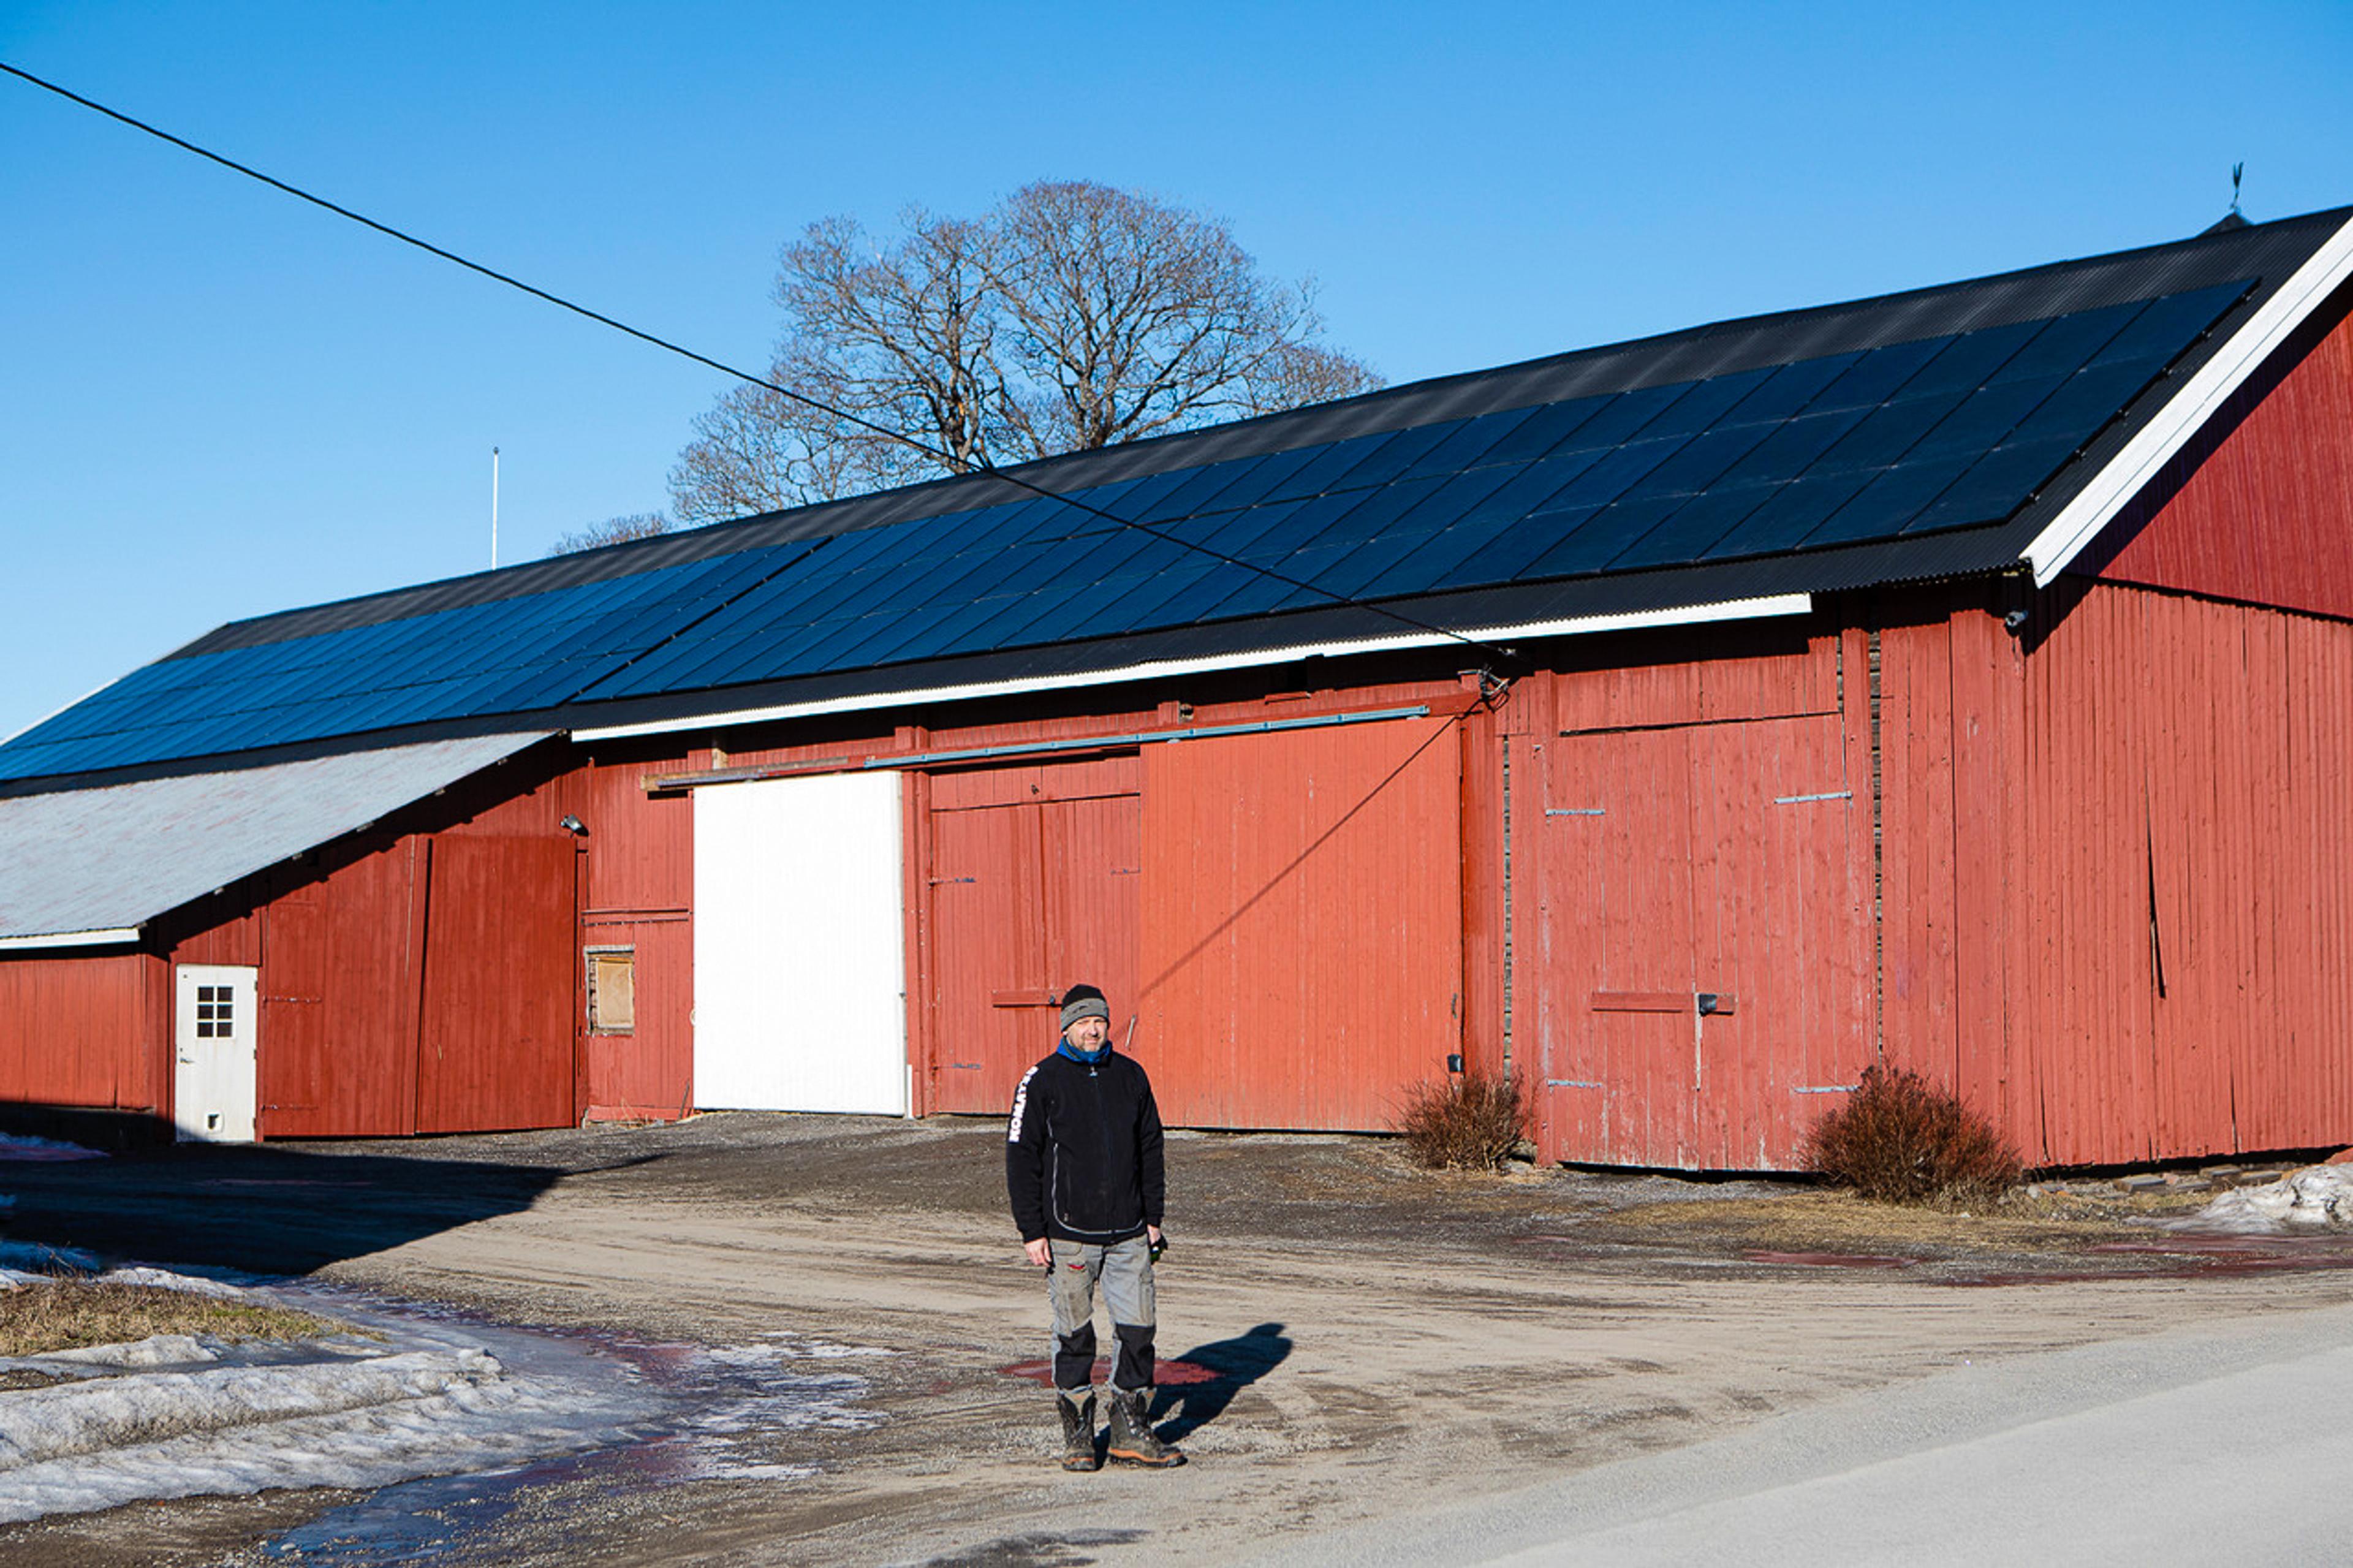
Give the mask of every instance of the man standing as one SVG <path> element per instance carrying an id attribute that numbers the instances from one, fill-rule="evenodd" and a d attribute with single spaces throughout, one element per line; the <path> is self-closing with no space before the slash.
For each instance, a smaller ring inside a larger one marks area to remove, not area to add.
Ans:
<path id="1" fill-rule="evenodd" d="M 1063 1434 L 1062 1468 L 1087 1471 L 1096 1468 L 1092 1368 L 1098 1342 L 1092 1316 L 1095 1287 L 1101 1281 L 1117 1343 L 1111 1388 L 1107 1453 L 1114 1461 L 1159 1468 L 1184 1463 L 1182 1452 L 1157 1440 L 1146 1418 L 1155 1369 L 1155 1300 L 1153 1258 L 1161 1243 L 1164 1194 L 1163 1131 L 1144 1068 L 1110 1047 L 1110 1010 L 1103 993 L 1090 984 L 1073 984 L 1060 998 L 1061 1039 L 1055 1051 L 1028 1070 L 1014 1094 L 1006 1167 L 1012 1212 L 1030 1263 L 1048 1270 L 1055 1338 L 1053 1374 Z"/>

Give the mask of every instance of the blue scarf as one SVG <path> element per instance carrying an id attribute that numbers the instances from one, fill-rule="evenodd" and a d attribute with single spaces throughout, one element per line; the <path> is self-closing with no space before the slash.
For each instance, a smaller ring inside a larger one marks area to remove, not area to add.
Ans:
<path id="1" fill-rule="evenodd" d="M 1103 1062 L 1111 1053 L 1111 1043 L 1107 1038 L 1103 1047 L 1094 1053 L 1082 1052 L 1073 1047 L 1066 1036 L 1058 1040 L 1057 1054 L 1083 1065 L 1095 1066 Z"/>

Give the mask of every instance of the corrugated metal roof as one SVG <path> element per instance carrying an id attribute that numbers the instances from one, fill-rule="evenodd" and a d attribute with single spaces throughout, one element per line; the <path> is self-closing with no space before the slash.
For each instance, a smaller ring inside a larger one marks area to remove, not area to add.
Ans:
<path id="1" fill-rule="evenodd" d="M 1078 505 L 1026 493 L 999 476 L 972 476 L 224 626 L 0 747 L 0 781 L 88 773 L 513 715 L 569 726 L 626 722 L 649 709 L 719 710 L 850 688 L 902 691 L 957 685 L 976 664 L 1118 669 L 1126 644 L 1284 647 L 1322 641 L 1317 622 L 1410 619 L 1456 629 L 1528 624 L 1530 600 L 1589 616 L 2006 570 L 2098 471 L 2346 222 L 2341 211 L 1894 296 L 1712 325 L 1034 465 L 1019 471 Z"/>
<path id="2" fill-rule="evenodd" d="M 87 933 L 127 933 L 155 917 L 280 861 L 323 845 L 528 747 L 547 734 L 541 731 L 400 746 L 269 765 L 0 800 L 0 944 L 25 946 Z"/>

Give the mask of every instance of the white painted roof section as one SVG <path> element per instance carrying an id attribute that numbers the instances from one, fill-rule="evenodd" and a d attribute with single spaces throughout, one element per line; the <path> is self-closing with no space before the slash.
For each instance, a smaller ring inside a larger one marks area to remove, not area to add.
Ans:
<path id="1" fill-rule="evenodd" d="M 213 772 L 72 791 L 0 799 L 0 949 L 129 943 L 146 921 L 270 865 L 328 843 L 544 739 L 543 731 L 401 746 L 233 771 Z"/>
<path id="2" fill-rule="evenodd" d="M 2029 546 L 2022 559 L 2032 568 L 2037 586 L 2047 586 L 2323 301 L 2353 274 L 2353 219 L 2349 219 L 2297 269 L 2057 516 Z"/>
<path id="3" fill-rule="evenodd" d="M 1263 648 L 1186 659 L 1166 659 L 1094 670 L 961 685 L 893 689 L 797 703 L 575 731 L 573 738 L 580 742 L 723 727 L 826 714 L 1045 690 L 1091 687 L 1177 675 L 1283 663 L 1314 656 L 1335 656 L 1468 642 L 1491 643 L 1514 638 L 1565 636 L 1728 620 L 1806 615 L 1813 606 L 1810 594 L 1790 594 L 1672 608 L 1462 629 L 1460 633 L 1416 632 L 1348 641 Z"/>

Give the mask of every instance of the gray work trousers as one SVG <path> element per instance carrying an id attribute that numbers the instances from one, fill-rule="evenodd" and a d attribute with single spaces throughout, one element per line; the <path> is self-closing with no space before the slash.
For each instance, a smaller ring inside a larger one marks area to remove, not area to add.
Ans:
<path id="1" fill-rule="evenodd" d="M 1155 1373 L 1154 1341 L 1156 1321 L 1154 1268 L 1146 1237 L 1140 1236 L 1108 1246 L 1082 1244 L 1060 1238 L 1052 1238 L 1050 1288 L 1055 1341 L 1052 1359 L 1056 1388 L 1082 1394 L 1091 1384 L 1097 1343 L 1092 1310 L 1097 1283 L 1101 1283 L 1118 1347 L 1111 1381 L 1115 1390 L 1132 1393 L 1151 1389 Z"/>

